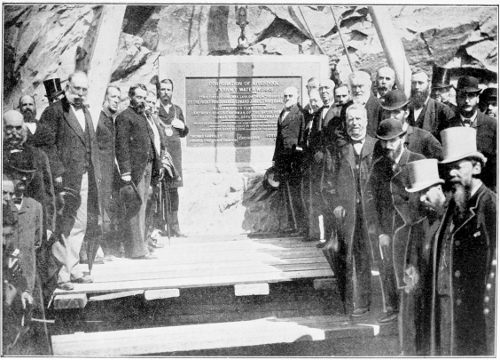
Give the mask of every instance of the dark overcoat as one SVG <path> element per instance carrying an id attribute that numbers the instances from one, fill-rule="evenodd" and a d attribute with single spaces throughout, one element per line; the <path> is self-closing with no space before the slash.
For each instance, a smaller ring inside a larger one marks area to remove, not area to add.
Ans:
<path id="1" fill-rule="evenodd" d="M 450 235 L 450 244 L 446 258 L 451 259 L 450 263 L 451 269 L 448 281 L 448 286 L 451 291 L 450 307 L 451 319 L 451 348 L 449 352 L 451 356 L 494 355 L 495 341 L 495 300 L 496 266 L 496 195 L 483 184 L 468 202 L 468 214 L 461 224 L 456 224 Z M 431 356 L 440 355 L 439 348 L 439 324 L 437 290 L 440 253 L 445 236 L 446 226 L 455 211 L 455 203 L 451 201 L 443 218 L 432 248 L 432 302 L 431 325 Z"/>
<path id="2" fill-rule="evenodd" d="M 52 167 L 53 163 L 62 172 L 62 188 L 70 188 L 79 193 L 83 174 L 88 172 L 89 178 L 88 209 L 88 222 L 89 226 L 96 225 L 101 212 L 100 205 L 101 176 L 98 147 L 93 124 L 88 108 L 83 108 L 86 124 L 86 131 L 84 132 L 75 116 L 67 99 L 63 98 L 47 107 L 42 114 L 40 120 L 40 125 L 47 127 L 54 136 L 44 145 L 55 150 L 47 154 Z M 74 217 L 76 214 L 66 214 L 70 217 Z"/>
<path id="3" fill-rule="evenodd" d="M 185 122 L 182 110 L 179 106 L 172 104 L 169 109 L 168 114 L 162 105 L 160 105 L 158 115 L 160 127 L 161 130 L 165 136 L 165 141 L 167 150 L 171 156 L 175 167 L 179 175 L 179 178 L 168 182 L 169 187 L 183 187 L 182 157 L 181 139 L 187 136 L 189 132 L 189 129 Z M 184 123 L 185 127 L 183 130 L 172 127 L 171 122 L 175 117 Z"/>
<path id="4" fill-rule="evenodd" d="M 354 273 L 353 256 L 354 258 L 353 247 L 356 222 L 357 200 L 356 177 L 355 173 L 359 172 L 361 189 L 360 194 L 360 204 L 363 214 L 364 226 L 363 234 L 368 234 L 368 219 L 374 217 L 366 214 L 374 208 L 367 203 L 371 201 L 371 194 L 368 184 L 373 162 L 373 152 L 376 141 L 377 140 L 367 135 L 361 153 L 361 157 L 359 165 L 359 170 L 357 170 L 354 150 L 352 144 L 348 143 L 339 148 L 330 147 L 332 162 L 326 170 L 325 177 L 325 182 L 323 188 L 323 195 L 326 201 L 330 206 L 329 212 L 333 211 L 335 207 L 342 206 L 345 210 L 346 215 L 344 225 L 344 230 L 346 246 L 346 293 L 347 305 L 349 308 L 352 304 Z M 370 244 L 370 238 L 364 240 Z"/>
<path id="5" fill-rule="evenodd" d="M 409 124 L 428 131 L 439 140 L 439 132 L 442 127 L 442 124 L 448 123 L 455 115 L 454 111 L 445 104 L 430 98 L 424 106 L 417 119 L 415 119 L 414 113 L 414 109 L 411 104 L 409 108 L 410 112 L 407 120 Z"/>

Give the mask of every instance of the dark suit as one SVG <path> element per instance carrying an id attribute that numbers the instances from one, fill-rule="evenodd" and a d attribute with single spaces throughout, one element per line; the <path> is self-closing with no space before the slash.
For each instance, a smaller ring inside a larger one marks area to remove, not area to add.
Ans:
<path id="1" fill-rule="evenodd" d="M 155 149 L 154 142 L 154 133 L 147 120 L 145 114 L 139 114 L 133 108 L 129 107 L 117 116 L 115 124 L 116 130 L 116 143 L 115 148 L 118 165 L 121 176 L 130 173 L 132 181 L 136 186 L 142 201 L 140 208 L 136 214 L 129 220 L 122 223 L 124 234 L 126 239 L 125 244 L 125 249 L 126 255 L 133 258 L 147 255 L 148 251 L 146 241 L 145 215 L 149 188 L 151 184 L 152 179 L 159 176 L 159 172 L 161 165 L 161 149 Z"/>
<path id="2" fill-rule="evenodd" d="M 468 202 L 465 218 L 459 220 L 454 214 L 456 205 L 451 201 L 443 218 L 433 245 L 432 267 L 433 271 L 432 283 L 431 356 L 447 355 L 456 356 L 494 356 L 495 334 L 495 309 L 496 237 L 496 195 L 482 184 Z"/>
<path id="3" fill-rule="evenodd" d="M 93 124 L 90 113 L 86 108 L 82 109 L 85 120 L 85 129 L 84 131 L 68 101 L 65 97 L 51 105 L 41 114 L 40 126 L 46 126 L 54 136 L 44 145 L 55 150 L 47 154 L 51 164 L 62 170 L 62 188 L 69 188 L 80 194 L 80 206 L 64 212 L 63 217 L 68 223 L 73 224 L 65 234 L 66 240 L 66 263 L 59 274 L 60 282 L 66 282 L 73 278 L 79 278 L 83 275 L 76 269 L 79 262 L 79 253 L 83 240 L 95 235 L 101 211 L 100 206 L 100 199 L 101 177 L 97 143 Z M 88 188 L 82 190 L 82 185 Z M 63 249 L 57 248 L 56 252 Z M 59 259 L 62 255 L 57 255 Z"/>
<path id="4" fill-rule="evenodd" d="M 373 162 L 373 152 L 376 141 L 373 137 L 367 136 L 363 145 L 360 156 L 356 155 L 352 144 L 348 143 L 337 149 L 331 148 L 333 162 L 328 166 L 325 176 L 325 183 L 323 187 L 323 194 L 328 204 L 329 217 L 333 218 L 332 212 L 338 206 L 342 206 L 346 212 L 346 216 L 344 224 L 344 230 L 346 245 L 346 274 L 338 274 L 338 276 L 345 276 L 348 313 L 352 308 L 354 303 L 357 308 L 369 307 L 371 302 L 371 266 L 372 252 L 368 229 L 368 219 L 367 212 L 372 209 L 366 206 L 370 198 L 368 184 Z M 332 225 L 333 219 L 326 222 Z M 358 296 L 353 298 L 354 294 Z"/>
<path id="5" fill-rule="evenodd" d="M 305 226 L 305 219 L 301 197 L 300 184 L 303 159 L 303 154 L 297 151 L 296 147 L 303 144 L 304 132 L 304 119 L 302 111 L 298 105 L 293 105 L 286 116 L 284 118 L 285 110 L 282 110 L 278 119 L 276 140 L 273 160 L 281 181 L 281 188 L 282 194 L 287 204 L 291 207 L 288 220 L 290 224 L 293 223 L 291 212 L 295 212 L 295 218 L 299 227 Z M 287 190 L 285 190 L 289 185 L 293 204 L 289 204 Z"/>
<path id="6" fill-rule="evenodd" d="M 454 117 L 455 113 L 446 105 L 431 98 L 430 97 L 424 106 L 417 119 L 415 119 L 414 108 L 411 104 L 409 107 L 410 113 L 407 120 L 410 125 L 429 131 L 432 135 L 438 139 L 440 139 L 439 135 L 439 131 L 442 126 L 441 124 L 444 124 Z"/>
<path id="7" fill-rule="evenodd" d="M 477 113 L 475 128 L 477 132 L 476 134 L 477 150 L 487 157 L 487 162 L 481 173 L 480 178 L 487 187 L 495 191 L 496 190 L 497 170 L 497 124 L 496 120 L 486 115 L 478 110 Z M 458 112 L 456 116 L 447 123 L 447 124 L 443 126 L 441 130 L 447 128 L 457 126 L 463 126 L 462 121 Z"/>
<path id="8" fill-rule="evenodd" d="M 400 226 L 413 221 L 418 218 L 418 195 L 407 193 L 405 187 L 409 186 L 409 175 L 406 169 L 405 165 L 410 162 L 423 159 L 422 155 L 414 153 L 404 149 L 398 165 L 394 171 L 392 161 L 386 157 L 380 157 L 374 163 L 370 179 L 370 188 L 373 195 L 374 217 L 369 221 L 375 224 L 377 239 L 374 248 L 374 257 L 378 264 L 381 274 L 384 296 L 386 303 L 385 305 L 395 310 L 398 308 L 398 295 L 396 291 L 396 280 L 393 265 L 393 248 L 398 246 L 393 244 L 393 237 L 395 232 Z M 385 234 L 391 238 L 391 243 L 388 248 L 378 245 L 378 235 Z"/>

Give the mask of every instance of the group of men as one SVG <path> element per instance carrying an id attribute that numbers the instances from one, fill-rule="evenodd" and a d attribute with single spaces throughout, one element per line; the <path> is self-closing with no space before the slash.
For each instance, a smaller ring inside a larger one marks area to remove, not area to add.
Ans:
<path id="1" fill-rule="evenodd" d="M 172 236 L 185 236 L 180 230 L 177 214 L 179 203 L 178 187 L 182 186 L 182 159 L 180 139 L 188 134 L 181 107 L 172 104 L 173 82 L 167 78 L 156 84 L 157 91 L 149 90 L 143 83 L 130 86 L 128 107 L 119 113 L 119 105 L 123 100 L 120 88 L 113 85 L 108 86 L 99 119 L 95 124 L 85 103 L 89 87 L 87 75 L 81 71 L 69 75 L 65 89 L 61 88 L 59 79 L 49 81 L 46 87 L 50 103 L 37 121 L 34 97 L 27 95 L 21 96 L 17 110 L 8 110 L 3 115 L 3 218 L 4 278 L 15 269 L 23 281 L 13 282 L 5 289 L 13 289 L 10 304 L 22 304 L 23 309 L 37 302 L 35 293 L 44 290 L 46 300 L 55 287 L 64 290 L 72 290 L 75 283 L 89 283 L 93 280 L 80 264 L 94 258 L 100 245 L 104 249 L 104 260 L 112 260 L 124 250 L 126 256 L 133 259 L 149 259 L 155 247 L 161 247 L 161 235 L 151 240 L 146 227 L 147 212 L 158 207 L 152 189 L 161 182 L 164 211 L 169 212 L 154 223 L 157 232 L 167 232 Z M 12 263 L 18 264 L 14 269 L 5 268 Z"/>
<path id="2" fill-rule="evenodd" d="M 431 85 L 430 77 L 424 70 L 416 70 L 411 76 L 411 94 L 409 98 L 397 87 L 395 73 L 390 67 L 383 67 L 377 71 L 375 87 L 368 72 L 355 71 L 349 75 L 347 84 L 336 85 L 331 79 L 310 79 L 306 85 L 309 102 L 303 109 L 298 105 L 298 89 L 291 87 L 284 90 L 284 108 L 279 117 L 273 168 L 280 180 L 280 188 L 291 214 L 288 224 L 306 240 L 319 240 L 318 248 L 333 249 L 335 261 L 344 263 L 344 267 L 336 267 L 339 287 L 345 292 L 345 308 L 354 320 L 362 319 L 370 313 L 372 302 L 372 270 L 378 270 L 384 310 L 377 319 L 381 324 L 398 320 L 401 350 L 403 355 L 492 355 L 494 350 L 496 238 L 497 121 L 479 110 L 480 97 L 488 96 L 490 114 L 495 114 L 491 89 L 481 90 L 477 78 L 461 76 L 456 85 L 456 106 L 451 107 L 441 101 L 452 85 L 439 83 Z M 441 94 L 438 100 L 431 97 L 431 91 Z"/>

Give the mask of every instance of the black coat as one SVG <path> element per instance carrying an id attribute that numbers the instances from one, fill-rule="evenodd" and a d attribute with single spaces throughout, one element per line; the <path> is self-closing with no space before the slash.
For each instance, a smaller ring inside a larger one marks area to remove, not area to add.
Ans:
<path id="1" fill-rule="evenodd" d="M 120 174 L 130 173 L 133 182 L 137 185 L 140 181 L 142 177 L 149 159 L 153 159 L 152 180 L 158 177 L 161 166 L 161 153 L 157 153 L 153 146 L 154 135 L 144 114 L 139 114 L 129 106 L 128 108 L 119 114 L 115 121 L 116 136 L 115 141 L 115 152 Z"/>
<path id="2" fill-rule="evenodd" d="M 496 120 L 479 111 L 478 112 L 476 122 L 476 134 L 477 148 L 487 159 L 486 165 L 482 171 L 480 177 L 484 184 L 489 188 L 495 191 L 496 189 L 497 173 L 497 124 Z M 457 116 L 449 121 L 443 128 L 458 126 L 462 126 L 460 115 L 458 113 Z"/>
<path id="3" fill-rule="evenodd" d="M 185 137 L 189 134 L 189 129 L 186 125 L 182 110 L 179 106 L 172 104 L 167 113 L 162 105 L 160 105 L 158 115 L 161 130 L 165 138 L 166 148 L 172 158 L 175 167 L 179 175 L 179 179 L 169 182 L 170 187 L 183 187 L 182 158 L 182 151 L 180 139 Z M 184 123 L 185 127 L 183 130 L 178 129 L 171 126 L 171 122 L 175 117 Z"/>
<path id="4" fill-rule="evenodd" d="M 450 354 L 456 356 L 471 355 L 494 356 L 495 334 L 495 303 L 496 249 L 496 194 L 482 185 L 467 203 L 468 215 L 460 224 L 456 224 L 452 232 L 446 256 L 451 267 L 448 280 L 448 286 L 451 291 L 451 297 L 450 302 L 452 318 L 452 334 Z M 431 355 L 440 355 L 437 342 L 438 334 L 437 290 L 440 253 L 443 246 L 447 224 L 453 215 L 455 208 L 454 202 L 450 201 L 433 245 L 432 262 L 433 275 L 432 282 Z"/>
<path id="5" fill-rule="evenodd" d="M 414 108 L 410 104 L 410 113 L 407 121 L 411 125 L 429 131 L 432 135 L 438 139 L 440 139 L 439 132 L 443 125 L 449 122 L 455 115 L 454 111 L 446 105 L 431 98 L 429 98 L 422 110 L 417 119 L 415 119 L 414 112 Z"/>

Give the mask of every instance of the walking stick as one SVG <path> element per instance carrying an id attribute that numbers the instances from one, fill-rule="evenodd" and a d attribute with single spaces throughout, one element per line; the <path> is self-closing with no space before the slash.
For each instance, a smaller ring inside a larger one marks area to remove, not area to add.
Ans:
<path id="1" fill-rule="evenodd" d="M 290 188 L 289 182 L 287 179 L 285 182 L 286 186 L 286 190 L 290 206 L 294 228 L 295 231 L 297 231 L 297 224 L 294 207 L 292 202 L 292 198 Z"/>

